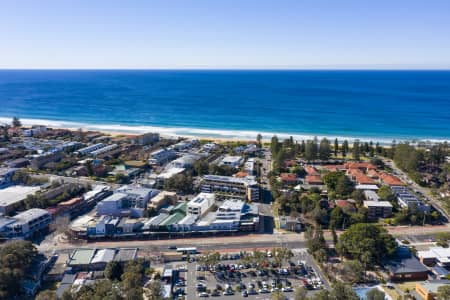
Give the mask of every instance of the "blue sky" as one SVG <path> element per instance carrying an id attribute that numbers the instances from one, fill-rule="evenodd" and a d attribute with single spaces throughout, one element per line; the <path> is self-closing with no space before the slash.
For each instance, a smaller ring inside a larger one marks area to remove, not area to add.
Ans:
<path id="1" fill-rule="evenodd" d="M 125 1 L 113 0 L 11 0 L 0 0 L 0 68 L 250 68 L 450 68 L 450 0 L 445 0 L 327 0 L 239 0 L 129 0 Z"/>

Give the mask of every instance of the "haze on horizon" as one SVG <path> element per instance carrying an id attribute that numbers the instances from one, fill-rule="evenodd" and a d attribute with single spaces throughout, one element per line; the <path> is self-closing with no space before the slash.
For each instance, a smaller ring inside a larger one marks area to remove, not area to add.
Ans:
<path id="1" fill-rule="evenodd" d="M 187 0 L 121 1 L 117 0 L 79 1 L 57 0 L 24 1 L 4 0 L 0 5 L 0 69 L 7 69 L 450 69 L 450 0 L 399 0 L 361 1 L 356 0 L 328 1 L 287 0 L 282 1 L 250 0 L 246 1 L 232 0 L 215 1 L 207 0 Z"/>

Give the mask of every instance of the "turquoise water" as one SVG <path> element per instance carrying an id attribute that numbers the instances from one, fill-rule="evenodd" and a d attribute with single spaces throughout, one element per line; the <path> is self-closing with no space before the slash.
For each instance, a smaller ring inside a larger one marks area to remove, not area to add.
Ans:
<path id="1" fill-rule="evenodd" d="M 450 139 L 450 71 L 444 71 L 121 71 L 12 71 L 2 70 L 0 74 L 0 117 L 18 116 L 23 119 L 39 119 L 50 124 L 118 130 L 141 131 L 157 129 L 168 133 L 231 137 L 254 137 L 259 131 L 269 136 L 273 133 L 301 136 L 354 137 L 385 141 L 396 139 Z"/>

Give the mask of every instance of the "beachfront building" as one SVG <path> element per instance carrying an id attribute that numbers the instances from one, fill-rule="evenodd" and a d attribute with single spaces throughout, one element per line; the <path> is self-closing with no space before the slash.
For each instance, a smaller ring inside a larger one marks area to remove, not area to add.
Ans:
<path id="1" fill-rule="evenodd" d="M 146 134 L 139 135 L 135 137 L 132 139 L 133 143 L 143 146 L 158 142 L 160 138 L 160 137 L 159 133 L 144 133 Z"/>
<path id="2" fill-rule="evenodd" d="M 166 163 L 176 158 L 176 153 L 174 150 L 168 149 L 163 148 L 152 152 L 150 155 L 149 164 L 156 165 L 161 165 Z"/>
<path id="3" fill-rule="evenodd" d="M 209 175 L 205 175 L 202 180 L 201 191 L 207 193 L 215 193 L 218 198 L 231 198 L 244 200 L 251 201 L 259 201 L 260 197 L 260 189 L 258 184 L 253 176 L 248 176 L 244 178 L 240 178 L 227 176 Z"/>
<path id="4" fill-rule="evenodd" d="M 187 203 L 187 215 L 200 217 L 202 216 L 214 205 L 215 201 L 215 195 L 211 193 L 201 193 Z"/>

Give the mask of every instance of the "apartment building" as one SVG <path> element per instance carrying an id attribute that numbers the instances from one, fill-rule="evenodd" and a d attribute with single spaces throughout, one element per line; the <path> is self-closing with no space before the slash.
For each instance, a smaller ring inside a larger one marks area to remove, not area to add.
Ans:
<path id="1" fill-rule="evenodd" d="M 231 198 L 244 200 L 251 201 L 260 201 L 260 189 L 258 184 L 253 176 L 248 176 L 244 178 L 233 177 L 227 176 L 209 175 L 205 175 L 202 180 L 201 191 L 208 193 L 215 193 L 218 198 Z"/>

